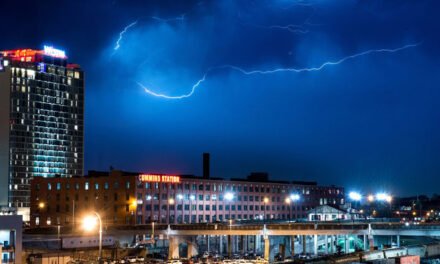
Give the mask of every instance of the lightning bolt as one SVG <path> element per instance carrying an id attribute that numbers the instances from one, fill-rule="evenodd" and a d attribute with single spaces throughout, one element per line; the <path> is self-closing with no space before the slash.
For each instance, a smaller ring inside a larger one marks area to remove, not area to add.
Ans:
<path id="1" fill-rule="evenodd" d="M 119 37 L 114 48 L 114 52 L 116 52 L 120 47 L 120 43 L 122 40 L 124 35 L 127 31 L 130 28 L 134 26 L 139 22 L 137 20 L 128 25 L 119 33 Z"/>
<path id="2" fill-rule="evenodd" d="M 150 18 L 159 22 L 168 23 L 166 22 L 177 21 L 184 21 L 185 19 L 185 15 L 187 14 L 181 14 L 180 16 L 169 18 L 163 18 L 155 16 L 150 17 Z"/>
<path id="3" fill-rule="evenodd" d="M 196 90 L 206 79 L 210 72 L 221 69 L 228 69 L 237 71 L 245 75 L 264 74 L 270 74 L 284 72 L 292 72 L 296 73 L 320 71 L 329 66 L 338 65 L 346 61 L 354 59 L 363 56 L 375 53 L 393 53 L 401 51 L 410 48 L 416 47 L 423 42 L 418 42 L 420 43 L 408 44 L 398 48 L 392 49 L 373 49 L 351 55 L 347 56 L 335 61 L 327 61 L 316 67 L 304 68 L 279 68 L 267 70 L 246 70 L 237 66 L 231 65 L 223 65 L 209 68 L 204 74 L 192 87 L 189 93 L 177 96 L 172 96 L 160 93 L 157 93 L 146 87 L 140 82 L 136 82 L 146 93 L 156 97 L 167 99 L 182 99 L 190 97 L 194 94 Z"/>

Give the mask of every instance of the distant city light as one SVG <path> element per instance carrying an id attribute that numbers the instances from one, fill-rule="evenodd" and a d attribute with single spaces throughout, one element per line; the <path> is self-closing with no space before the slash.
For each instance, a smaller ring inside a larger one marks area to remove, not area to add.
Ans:
<path id="1" fill-rule="evenodd" d="M 195 195 L 190 195 L 190 200 L 195 200 Z"/>
<path id="2" fill-rule="evenodd" d="M 374 199 L 374 195 L 368 195 L 367 199 L 369 202 L 373 202 L 375 198 Z"/>
<path id="3" fill-rule="evenodd" d="M 178 200 L 182 200 L 183 199 L 183 195 L 182 194 L 178 194 L 177 197 Z"/>
<path id="4" fill-rule="evenodd" d="M 353 192 L 353 191 L 349 193 L 349 198 L 354 201 L 360 201 L 362 199 L 362 195 L 360 193 L 356 192 Z"/>
<path id="5" fill-rule="evenodd" d="M 385 201 L 390 202 L 392 201 L 392 197 L 388 194 L 384 193 L 380 193 L 376 194 L 376 199 L 379 201 Z"/>

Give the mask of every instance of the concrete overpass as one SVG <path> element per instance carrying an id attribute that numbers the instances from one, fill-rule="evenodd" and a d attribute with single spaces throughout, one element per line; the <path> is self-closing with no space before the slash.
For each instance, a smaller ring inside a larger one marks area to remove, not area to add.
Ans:
<path id="1" fill-rule="evenodd" d="M 263 248 L 265 258 L 270 259 L 276 246 L 278 246 L 278 251 L 283 253 L 287 251 L 293 254 L 299 251 L 318 254 L 318 246 L 324 248 L 324 253 L 336 253 L 336 241 L 345 240 L 343 252 L 348 252 L 350 238 L 359 237 L 363 242 L 364 250 L 374 249 L 374 236 L 387 236 L 394 240 L 396 245 L 400 247 L 400 236 L 415 236 L 440 237 L 440 223 L 435 223 L 412 225 L 396 222 L 317 222 L 295 223 L 291 222 L 277 223 L 242 223 L 238 224 L 218 223 L 194 224 L 179 224 L 171 225 L 157 224 L 111 227 L 106 228 L 105 234 L 120 237 L 124 236 L 129 237 L 135 235 L 147 238 L 154 234 L 168 240 L 169 250 L 169 256 L 173 258 L 179 256 L 179 245 L 187 242 L 189 255 L 195 254 L 198 243 L 194 241 L 194 237 L 202 236 L 207 237 L 207 244 L 209 250 L 210 237 L 215 239 L 218 250 L 223 253 L 223 247 L 227 248 L 227 253 L 230 254 L 238 249 L 243 252 L 249 249 L 239 244 L 249 244 L 248 240 L 252 242 L 252 249 L 256 251 Z M 313 251 L 309 252 L 311 247 Z"/>

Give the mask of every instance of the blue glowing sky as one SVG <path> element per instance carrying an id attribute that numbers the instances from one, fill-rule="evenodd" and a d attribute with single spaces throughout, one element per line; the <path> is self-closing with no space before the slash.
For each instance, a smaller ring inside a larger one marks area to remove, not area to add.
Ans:
<path id="1" fill-rule="evenodd" d="M 440 6 L 439 1 L 331 0 L 179 1 L 128 1 L 116 0 L 74 1 L 34 1 L 25 6 L 12 0 L 1 6 L 14 11 L 4 15 L 0 27 L 1 33 L 0 50 L 24 47 L 37 48 L 47 43 L 65 49 L 71 61 L 83 65 L 86 75 L 85 169 L 108 170 L 110 166 L 131 171 L 201 174 L 201 152 L 210 152 L 212 156 L 212 175 L 222 177 L 244 177 L 252 171 L 267 171 L 274 179 L 316 180 L 323 184 L 334 184 L 365 192 L 381 189 L 397 194 L 435 193 L 440 182 L 440 111 L 438 104 L 440 97 L 440 23 L 437 12 Z"/>

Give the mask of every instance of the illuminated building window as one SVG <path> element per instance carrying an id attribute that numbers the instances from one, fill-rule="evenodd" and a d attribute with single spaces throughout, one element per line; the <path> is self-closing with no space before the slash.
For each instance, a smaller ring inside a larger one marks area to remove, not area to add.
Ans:
<path id="1" fill-rule="evenodd" d="M 98 190 L 99 188 L 99 183 L 95 183 L 94 187 L 95 185 L 95 190 Z"/>
<path id="2" fill-rule="evenodd" d="M 89 190 L 89 182 L 85 182 L 85 188 L 84 186 L 85 190 Z"/>
<path id="3" fill-rule="evenodd" d="M 109 189 L 109 186 L 108 182 L 105 182 L 104 185 L 104 189 L 107 190 Z"/>
<path id="4" fill-rule="evenodd" d="M 61 183 L 56 183 L 56 190 L 60 190 L 61 188 Z"/>
<path id="5" fill-rule="evenodd" d="M 126 185 L 126 189 L 130 189 L 130 182 L 126 182 L 125 187 Z"/>
<path id="6" fill-rule="evenodd" d="M 48 183 L 47 188 L 49 190 L 51 190 L 51 183 Z"/>

